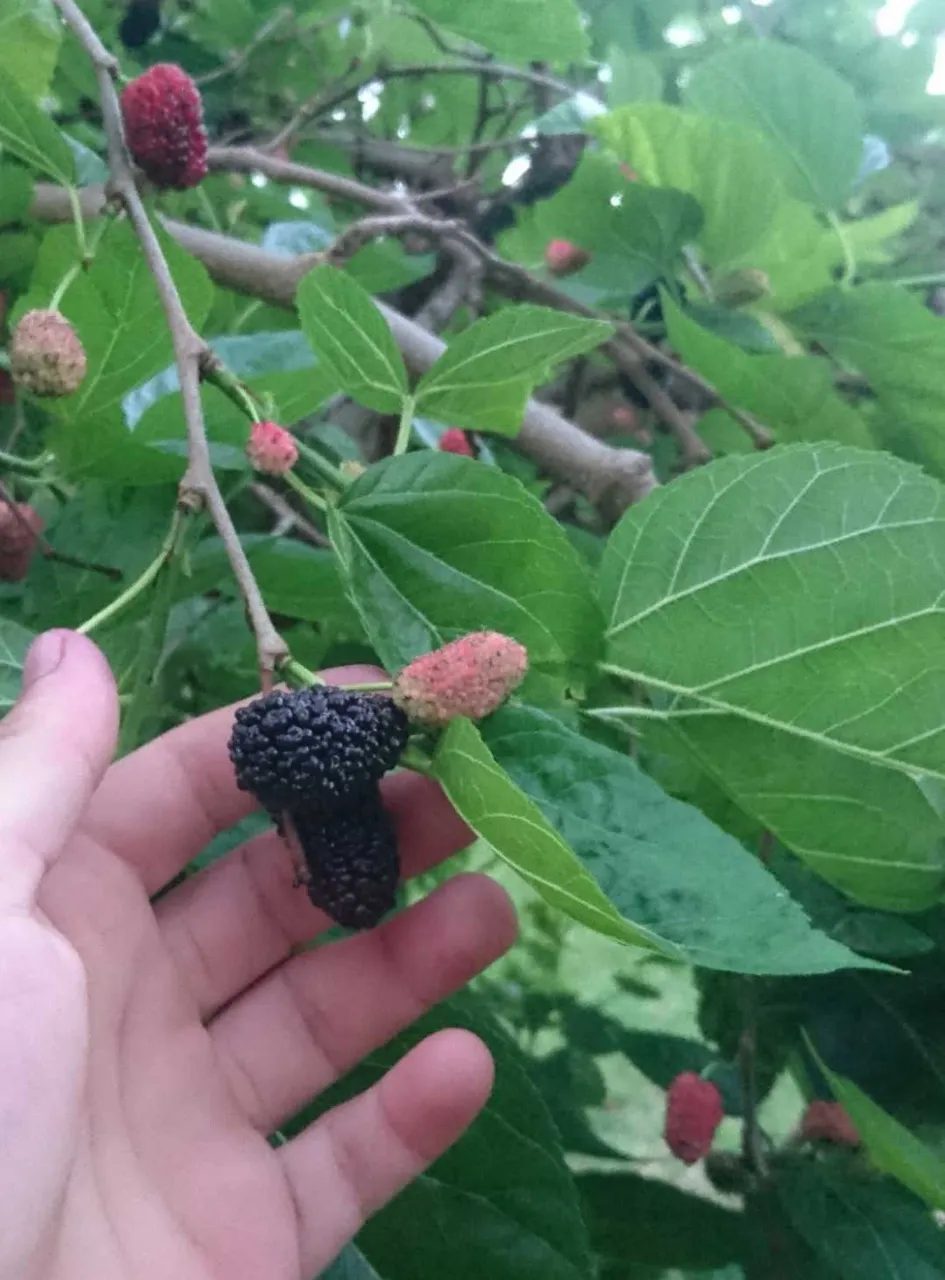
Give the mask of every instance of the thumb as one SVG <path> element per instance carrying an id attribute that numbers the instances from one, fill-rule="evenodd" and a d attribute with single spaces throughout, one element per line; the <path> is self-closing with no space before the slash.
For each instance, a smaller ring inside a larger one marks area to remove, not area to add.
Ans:
<path id="1" fill-rule="evenodd" d="M 83 814 L 113 755 L 117 731 L 118 705 L 114 681 L 103 654 L 94 644 L 77 634 L 59 630 L 42 634 L 33 644 L 26 658 L 22 693 L 10 714 L 0 724 L 0 909 L 29 904 L 45 871 L 55 861 Z"/>

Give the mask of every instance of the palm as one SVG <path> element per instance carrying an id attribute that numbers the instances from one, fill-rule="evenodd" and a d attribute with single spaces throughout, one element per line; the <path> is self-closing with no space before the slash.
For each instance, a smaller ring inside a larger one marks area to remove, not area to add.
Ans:
<path id="1" fill-rule="evenodd" d="M 291 863 L 274 833 L 265 834 L 152 903 L 151 896 L 190 860 L 215 830 L 235 822 L 247 808 L 232 782 L 223 749 L 230 715 L 221 713 L 191 724 L 113 767 L 95 792 L 79 830 L 45 873 L 30 916 L 0 909 L 0 1067 L 10 1074 L 3 1040 L 6 1008 L 30 1049 L 22 1074 L 24 1123 L 0 1156 L 0 1228 L 28 1220 L 31 1229 L 0 1239 L 0 1274 L 45 1280 L 269 1276 L 308 1279 L 328 1263 L 364 1220 L 459 1134 L 486 1097 L 490 1073 L 484 1047 L 463 1032 L 445 1032 L 423 1043 L 371 1092 L 336 1110 L 278 1150 L 266 1136 L 368 1052 L 495 957 L 511 940 L 513 926 L 507 904 L 494 885 L 462 876 L 377 931 L 317 951 L 297 952 L 326 922 L 292 883 Z M 462 844 L 468 835 L 433 786 L 405 774 L 392 779 L 388 794 L 410 871 L 429 865 Z M 28 988 L 29 999 L 7 998 Z"/>

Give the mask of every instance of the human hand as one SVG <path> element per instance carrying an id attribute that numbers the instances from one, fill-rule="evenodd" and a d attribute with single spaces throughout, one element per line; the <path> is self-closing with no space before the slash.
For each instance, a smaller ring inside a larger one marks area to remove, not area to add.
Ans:
<path id="1" fill-rule="evenodd" d="M 253 803 L 236 789 L 225 749 L 233 713 L 224 710 L 184 725 L 109 768 L 117 725 L 117 698 L 105 660 L 90 641 L 55 631 L 37 640 L 27 660 L 22 699 L 0 726 L 0 1280 L 312 1280 L 372 1214 L 461 1135 L 488 1097 L 493 1069 L 486 1046 L 465 1030 L 443 1031 L 420 1043 L 370 1091 L 335 1109 L 283 1147 L 272 1149 L 266 1136 L 355 1063 L 499 956 L 514 940 L 514 916 L 504 891 L 484 877 L 458 876 L 376 930 L 303 955 L 292 952 L 329 924 L 294 885 L 291 860 L 274 831 L 264 834 L 150 902 L 215 834 L 245 816 Z M 384 796 L 397 824 L 406 873 L 415 874 L 467 844 L 470 834 L 432 781 L 405 772 L 386 779 Z M 351 668 L 328 677 L 348 684 L 377 677 L 372 671 Z"/>

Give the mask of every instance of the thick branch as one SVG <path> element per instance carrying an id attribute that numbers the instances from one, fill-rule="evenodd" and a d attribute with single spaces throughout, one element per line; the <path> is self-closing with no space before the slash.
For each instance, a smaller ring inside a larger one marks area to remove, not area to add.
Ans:
<path id="1" fill-rule="evenodd" d="M 110 169 L 108 193 L 123 204 L 140 243 L 144 257 L 155 283 L 170 332 L 181 388 L 189 447 L 188 465 L 180 489 L 180 503 L 185 507 L 205 506 L 222 540 L 243 597 L 255 636 L 263 680 L 289 652 L 270 618 L 248 560 L 213 473 L 200 396 L 201 361 L 209 350 L 189 321 L 158 240 L 136 186 L 135 176 L 125 144 L 121 110 L 114 79 L 118 69 L 116 59 L 110 54 L 73 0 L 54 0 L 62 17 L 91 59 L 99 86 Z"/>

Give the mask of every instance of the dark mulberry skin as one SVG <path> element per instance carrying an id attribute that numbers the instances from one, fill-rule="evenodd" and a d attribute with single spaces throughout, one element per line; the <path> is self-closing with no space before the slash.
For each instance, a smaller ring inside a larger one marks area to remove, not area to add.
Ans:
<path id="1" fill-rule="evenodd" d="M 325 686 L 316 686 L 296 692 L 275 691 L 238 710 L 229 746 L 239 788 L 252 793 L 270 812 L 301 809 L 324 816 L 357 806 L 363 796 L 373 794 L 382 776 L 396 765 L 406 745 L 409 729 L 406 715 L 387 698 Z"/>
<path id="2" fill-rule="evenodd" d="M 347 928 L 362 930 L 373 928 L 395 906 L 400 870 L 396 835 L 392 821 L 383 807 L 379 791 L 376 787 L 369 796 L 365 796 L 357 806 L 329 816 L 306 809 L 296 810 L 290 814 L 305 860 L 308 874 L 306 884 L 310 899 L 337 923 Z"/>

